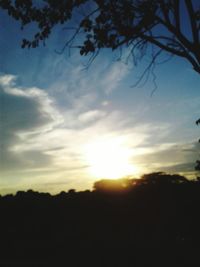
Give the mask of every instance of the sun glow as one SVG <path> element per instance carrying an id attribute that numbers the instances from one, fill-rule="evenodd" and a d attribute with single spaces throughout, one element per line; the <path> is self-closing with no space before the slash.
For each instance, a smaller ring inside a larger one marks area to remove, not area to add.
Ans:
<path id="1" fill-rule="evenodd" d="M 134 153 L 132 149 L 127 146 L 124 142 L 123 138 L 110 138 L 106 139 L 97 140 L 86 145 L 85 150 L 85 154 L 87 162 L 89 166 L 89 170 L 90 174 L 96 178 L 103 178 L 116 179 L 130 175 L 138 173 L 138 168 L 131 163 L 131 159 Z"/>

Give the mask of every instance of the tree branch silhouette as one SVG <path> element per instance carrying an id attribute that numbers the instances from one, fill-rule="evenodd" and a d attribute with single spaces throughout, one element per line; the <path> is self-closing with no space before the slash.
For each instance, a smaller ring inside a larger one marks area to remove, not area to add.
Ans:
<path id="1" fill-rule="evenodd" d="M 91 1 L 87 0 L 79 0 L 41 1 L 42 5 L 38 6 L 36 1 L 32 0 L 18 0 L 14 1 L 0 0 L 0 7 L 6 11 L 11 17 L 21 22 L 22 28 L 33 22 L 38 25 L 38 31 L 32 40 L 23 39 L 21 47 L 34 48 L 47 40 L 55 26 L 59 24 L 65 24 L 66 33 L 72 35 L 63 47 L 62 52 L 68 47 L 70 49 L 74 40 L 79 37 L 80 29 L 84 36 L 83 42 L 78 45 L 72 46 L 80 49 L 80 55 L 85 55 L 99 51 L 104 48 L 108 48 L 115 50 L 125 46 L 132 46 L 133 50 L 138 51 L 143 49 L 140 44 L 146 44 L 146 50 L 150 44 L 168 53 L 185 59 L 193 68 L 198 73 L 200 73 L 200 49 L 199 36 L 200 28 L 199 24 L 200 18 L 200 8 L 196 6 L 192 0 L 187 0 L 183 1 L 177 0 L 123 0 L 113 1 L 109 0 L 103 1 L 95 0 Z M 72 34 L 67 29 L 74 27 L 72 26 L 67 27 L 67 24 L 72 22 L 73 17 L 82 6 L 87 9 L 86 14 L 82 14 L 82 18 L 78 17 L 79 25 Z M 186 23 L 191 32 L 192 40 L 189 35 L 182 30 Z M 183 23 L 183 15 L 181 12 L 183 5 L 186 11 L 186 16 Z M 157 34 L 160 32 L 162 35 Z"/>

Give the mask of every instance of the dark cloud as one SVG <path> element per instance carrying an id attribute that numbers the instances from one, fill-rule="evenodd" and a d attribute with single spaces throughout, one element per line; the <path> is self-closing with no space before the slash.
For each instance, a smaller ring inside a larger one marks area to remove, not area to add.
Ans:
<path id="1" fill-rule="evenodd" d="M 32 151 L 17 152 L 12 151 L 12 147 L 18 143 L 23 142 L 18 135 L 19 132 L 23 132 L 34 131 L 34 130 L 49 124 L 53 122 L 50 112 L 44 110 L 42 100 L 46 100 L 40 97 L 39 92 L 41 91 L 41 96 L 45 97 L 41 90 L 38 89 L 32 89 L 32 92 L 29 93 L 29 91 L 13 88 L 12 87 L 10 91 L 6 90 L 6 86 L 13 86 L 10 84 L 6 85 L 2 83 L 0 86 L 0 167 L 1 171 L 13 169 L 40 166 L 49 164 L 50 156 L 45 154 L 40 151 Z M 34 94 L 34 90 L 36 92 L 34 96 Z"/>
<path id="2" fill-rule="evenodd" d="M 41 113 L 41 107 L 40 102 L 36 100 L 38 99 L 28 98 L 22 95 L 13 95 L 9 94 L 2 90 L 0 92 L 1 110 L 0 127 L 1 131 L 0 133 L 5 132 L 12 132 L 18 130 L 30 129 L 31 128 L 37 127 L 50 122 L 51 118 L 46 114 Z"/>
<path id="3" fill-rule="evenodd" d="M 7 150 L 2 151 L 2 156 L 0 160 L 0 169 L 3 173 L 3 171 L 12 170 L 17 170 L 33 168 L 38 168 L 42 167 L 47 166 L 51 163 L 51 156 L 46 154 L 41 151 L 26 151 L 19 153 L 12 152 Z"/>

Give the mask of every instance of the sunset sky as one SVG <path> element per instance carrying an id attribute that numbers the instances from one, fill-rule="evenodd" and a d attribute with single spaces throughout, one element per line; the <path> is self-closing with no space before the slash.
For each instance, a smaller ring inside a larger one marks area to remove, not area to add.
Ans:
<path id="1" fill-rule="evenodd" d="M 198 142 L 200 131 L 194 122 L 200 117 L 200 78 L 184 60 L 175 57 L 168 62 L 157 66 L 155 70 L 157 88 L 154 93 L 155 86 L 151 75 L 148 80 L 143 86 L 133 86 L 139 78 L 148 58 L 136 67 L 130 61 L 127 65 L 125 61 L 128 51 L 124 51 L 124 56 L 121 61 L 117 60 L 119 55 L 108 50 L 103 51 L 87 69 L 88 58 L 79 56 L 79 50 L 73 50 L 69 56 L 67 49 L 62 55 L 55 52 L 61 50 L 67 38 L 66 33 L 62 28 L 57 28 L 47 42 L 46 47 L 41 47 L 29 50 L 20 48 L 22 38 L 30 36 L 34 33 L 33 27 L 21 31 L 19 25 L 5 14 L 1 12 L 0 17 L 0 133 L 0 194 L 11 193 L 20 190 L 34 189 L 40 191 L 55 193 L 72 188 L 79 190 L 90 189 L 95 181 L 104 178 L 119 178 L 123 176 L 132 175 L 137 177 L 144 173 L 155 171 L 179 172 L 189 176 L 193 174 L 195 162 L 198 157 Z"/>

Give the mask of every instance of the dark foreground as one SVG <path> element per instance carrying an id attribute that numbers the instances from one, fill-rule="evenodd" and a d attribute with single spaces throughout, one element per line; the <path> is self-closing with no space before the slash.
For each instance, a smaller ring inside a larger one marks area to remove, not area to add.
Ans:
<path id="1" fill-rule="evenodd" d="M 101 266 L 160 266 L 200 266 L 200 181 L 190 182 L 183 179 L 165 178 L 160 175 L 155 179 L 149 178 L 132 186 L 125 190 L 112 192 L 98 187 L 93 191 L 61 193 L 56 196 L 29 191 L 25 192 L 18 192 L 16 196 L 6 196 L 0 198 L 0 266 Z"/>

